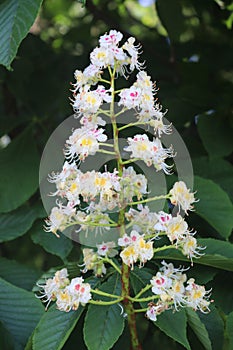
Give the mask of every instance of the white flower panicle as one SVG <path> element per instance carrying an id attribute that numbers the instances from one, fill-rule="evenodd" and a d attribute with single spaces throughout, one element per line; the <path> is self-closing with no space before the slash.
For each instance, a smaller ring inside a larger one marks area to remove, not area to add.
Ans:
<path id="1" fill-rule="evenodd" d="M 49 195 L 56 197 L 56 206 L 52 209 L 46 224 L 45 230 L 59 236 L 58 232 L 74 225 L 76 232 L 84 232 L 85 236 L 104 234 L 94 248 L 83 248 L 83 260 L 81 273 L 92 272 L 96 277 L 108 276 L 107 271 L 109 266 L 122 275 L 122 286 L 124 282 L 124 272 L 134 269 L 135 263 L 141 268 L 151 260 L 161 250 L 171 248 L 176 249 L 191 261 L 202 256 L 204 247 L 200 247 L 195 236 L 196 232 L 190 229 L 182 214 L 188 214 L 196 200 L 193 193 L 183 181 L 177 181 L 167 195 L 150 197 L 150 190 L 146 176 L 137 171 L 133 163 L 142 161 L 148 166 L 169 175 L 172 171 L 172 166 L 168 159 L 175 157 L 172 145 L 168 148 L 164 147 L 161 138 L 163 134 L 170 134 L 172 130 L 171 125 L 164 121 L 165 113 L 155 97 L 157 89 L 155 84 L 145 70 L 140 60 L 141 46 L 135 43 L 135 38 L 131 37 L 121 45 L 123 35 L 118 31 L 112 30 L 99 38 L 99 45 L 90 53 L 90 64 L 82 71 L 77 69 L 74 74 L 76 81 L 73 85 L 72 107 L 80 120 L 80 127 L 75 129 L 66 141 L 64 153 L 65 161 L 61 171 L 50 175 L 48 180 L 54 185 L 54 192 Z M 171 308 L 177 311 L 182 307 L 188 307 L 208 313 L 210 303 L 209 299 L 210 291 L 206 291 L 204 286 L 198 285 L 193 278 L 188 279 L 184 267 L 175 268 L 173 264 L 163 261 L 160 269 L 151 279 L 149 284 L 134 297 L 129 296 L 129 301 L 139 303 L 149 300 L 148 309 L 138 310 L 145 312 L 148 319 L 156 322 L 158 315 Z M 68 312 L 88 303 L 104 305 L 112 305 L 115 301 L 91 300 L 91 285 L 85 282 L 81 276 L 69 280 L 67 270 L 63 269 L 56 272 L 54 277 L 47 280 L 42 289 L 40 298 L 48 304 L 52 301 L 56 302 L 57 308 L 62 311 Z M 112 156 L 115 163 L 104 167 L 104 171 L 82 171 L 82 166 L 87 157 L 99 154 L 104 153 Z M 134 134 L 127 138 L 122 157 L 120 150 L 119 138 L 122 130 L 139 125 L 145 125 L 147 131 Z M 168 200 L 177 208 L 171 214 L 161 210 L 157 212 L 152 211 L 148 203 L 160 199 Z M 120 74 L 125 78 L 136 68 L 136 81 L 127 88 L 115 90 L 115 80 Z M 120 126 L 118 116 L 130 109 L 136 122 Z M 107 295 L 101 290 L 92 291 L 97 294 L 114 299 L 119 304 L 126 296 Z M 113 140 L 108 140 L 108 129 L 104 130 L 108 118 L 112 128 Z M 112 226 L 120 236 L 115 242 L 109 239 Z M 152 296 L 139 299 L 146 290 Z M 159 238 L 163 238 L 164 246 L 158 243 Z M 110 103 L 110 107 L 106 109 L 103 103 Z M 120 111 L 116 112 L 115 101 Z M 148 138 L 150 128 L 153 130 Z"/>

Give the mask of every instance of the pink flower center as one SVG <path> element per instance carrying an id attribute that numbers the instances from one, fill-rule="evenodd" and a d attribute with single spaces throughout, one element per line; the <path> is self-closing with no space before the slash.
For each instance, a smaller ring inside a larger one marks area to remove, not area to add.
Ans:
<path id="1" fill-rule="evenodd" d="M 79 291 L 80 287 L 80 284 L 76 284 L 78 285 L 75 285 L 75 290 L 78 291 Z"/>

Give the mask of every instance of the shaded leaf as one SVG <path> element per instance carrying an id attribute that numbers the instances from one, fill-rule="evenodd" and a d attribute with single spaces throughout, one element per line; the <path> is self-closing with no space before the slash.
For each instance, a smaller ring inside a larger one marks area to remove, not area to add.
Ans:
<path id="1" fill-rule="evenodd" d="M 223 321 L 218 312 L 216 308 L 212 306 L 211 308 L 211 312 L 207 314 L 205 314 L 198 312 L 200 319 L 207 329 L 212 346 L 212 350 L 217 350 L 222 349 L 223 343 L 223 338 L 224 326 Z"/>
<path id="2" fill-rule="evenodd" d="M 227 193 L 222 190 L 219 185 L 210 180 L 204 179 L 200 177 L 196 176 L 195 179 L 194 187 L 197 192 L 197 196 L 201 200 L 195 204 L 195 209 L 196 213 L 202 217 L 219 232 L 222 237 L 227 238 L 230 236 L 233 226 L 233 205 Z"/>
<path id="3" fill-rule="evenodd" d="M 232 164 L 224 159 L 218 158 L 213 159 L 208 157 L 200 157 L 198 158 L 194 158 L 192 161 L 194 168 L 194 173 L 202 177 L 213 180 L 216 183 L 221 186 L 224 191 L 229 194 L 230 198 L 233 199 L 233 168 Z"/>
<path id="4" fill-rule="evenodd" d="M 1 3 L 0 8 L 0 30 L 1 34 L 0 45 L 1 49 L 0 54 L 0 64 L 2 64 L 9 68 L 12 61 L 16 55 L 18 47 L 21 42 L 27 34 L 35 19 L 39 10 L 42 0 L 6 0 Z"/>
<path id="5" fill-rule="evenodd" d="M 0 175 L 0 212 L 8 212 L 15 209 L 25 202 L 36 190 L 38 187 L 38 173 L 39 157 L 34 139 L 30 128 L 28 128 L 15 139 L 4 149 L 0 151 L 0 166 L 1 170 Z"/>
<path id="6" fill-rule="evenodd" d="M 187 323 L 187 317 L 184 309 L 182 309 L 178 312 L 174 312 L 171 310 L 166 311 L 160 315 L 159 314 L 157 321 L 153 323 L 160 328 L 163 332 L 176 341 L 184 346 L 186 349 L 191 350 L 187 337 L 186 331 Z"/>
<path id="7" fill-rule="evenodd" d="M 118 339 L 122 333 L 124 328 L 124 319 L 120 309 L 119 305 L 115 304 L 114 305 L 108 306 L 90 305 L 87 312 L 85 319 L 84 328 L 84 339 L 87 346 L 89 350 L 109 350 L 114 344 Z M 114 294 L 120 294 L 121 290 L 120 278 L 118 274 L 113 274 L 98 290 Z M 105 298 L 101 296 L 101 300 L 104 300 Z"/>
<path id="8" fill-rule="evenodd" d="M 23 349 L 27 341 L 33 330 L 37 324 L 43 312 L 43 308 L 40 301 L 36 299 L 34 294 L 23 289 L 17 287 L 7 282 L 0 278 L 0 318 L 5 326 L 12 335 L 15 343 L 15 349 Z"/>
<path id="9" fill-rule="evenodd" d="M 227 339 L 229 343 L 228 344 L 228 348 L 231 349 L 233 348 L 233 312 L 232 312 L 227 316 L 226 323 L 226 333 Z"/>
<path id="10" fill-rule="evenodd" d="M 212 350 L 212 348 L 211 341 L 210 341 L 208 333 L 205 326 L 200 319 L 197 313 L 191 309 L 190 308 L 186 308 L 186 312 L 188 321 L 188 323 L 206 350 Z"/>
<path id="11" fill-rule="evenodd" d="M 158 14 L 162 22 L 168 33 L 168 35 L 171 40 L 178 41 L 184 29 L 184 18 L 182 12 L 182 7 L 179 2 L 176 2 L 172 0 L 157 0 L 156 3 Z M 176 21 L 174 21 L 174 18 L 176 18 Z"/>
<path id="12" fill-rule="evenodd" d="M 33 223 L 38 216 L 39 215 L 37 210 L 33 207 L 29 207 L 28 205 L 25 205 L 21 207 L 12 212 L 3 214 L 0 214 L 0 242 L 6 242 L 21 236 L 28 231 L 31 227 Z"/>
<path id="13" fill-rule="evenodd" d="M 48 252 L 54 254 L 58 256 L 63 260 L 68 256 L 71 251 L 73 247 L 72 240 L 68 238 L 64 235 L 60 233 L 60 238 L 57 238 L 54 234 L 46 232 L 43 229 L 44 222 L 40 221 L 39 221 L 35 223 L 30 231 L 31 233 L 31 237 L 34 243 L 39 244 Z"/>
<path id="14" fill-rule="evenodd" d="M 29 267 L 21 264 L 13 260 L 9 260 L 5 258 L 1 257 L 0 258 L 0 277 L 13 284 L 18 287 L 28 290 L 32 290 L 32 288 L 36 281 L 39 277 L 40 276 L 40 272 L 35 270 L 35 269 Z"/>
<path id="15" fill-rule="evenodd" d="M 232 153 L 233 149 L 232 136 L 232 130 L 227 120 L 222 121 L 222 116 L 220 117 L 214 114 L 207 114 L 198 116 L 198 121 L 197 125 L 199 134 L 202 140 L 204 146 L 211 157 L 219 157 L 226 156 Z"/>
<path id="16" fill-rule="evenodd" d="M 54 349 L 58 350 L 62 349 L 62 348 L 69 336 L 79 319 L 85 308 L 81 307 L 76 311 L 66 312 L 60 311 L 56 309 L 56 305 L 52 305 L 47 312 L 45 312 L 35 330 L 33 337 L 33 350 L 40 350 L 42 349 L 47 350 Z"/>

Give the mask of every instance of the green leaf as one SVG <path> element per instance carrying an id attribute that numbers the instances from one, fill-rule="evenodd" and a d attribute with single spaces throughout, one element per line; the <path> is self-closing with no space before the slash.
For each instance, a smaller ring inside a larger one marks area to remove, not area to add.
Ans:
<path id="1" fill-rule="evenodd" d="M 212 350 L 217 350 L 222 349 L 223 345 L 223 338 L 224 326 L 223 321 L 218 312 L 216 308 L 212 306 L 211 310 L 208 314 L 204 314 L 200 312 L 198 312 L 201 321 L 205 326 L 209 335 L 209 337 L 211 341 L 212 346 Z"/>
<path id="2" fill-rule="evenodd" d="M 25 205 L 21 207 L 10 213 L 0 214 L 0 242 L 4 242 L 9 241 L 21 236 L 30 229 L 33 223 L 38 216 L 39 214 L 36 208 L 32 207 L 27 206 L 29 205 Z"/>
<path id="3" fill-rule="evenodd" d="M 194 168 L 194 173 L 202 177 L 213 180 L 216 183 L 221 186 L 224 191 L 229 194 L 230 198 L 233 199 L 233 165 L 229 162 L 224 159 L 220 158 L 214 158 L 214 159 L 207 157 L 199 157 L 192 159 L 192 161 Z"/>
<path id="4" fill-rule="evenodd" d="M 156 3 L 158 14 L 161 21 L 168 33 L 169 38 L 174 41 L 179 41 L 180 36 L 184 30 L 184 17 L 182 13 L 182 8 L 181 4 L 177 1 L 171 0 L 157 0 Z"/>
<path id="5" fill-rule="evenodd" d="M 118 339 L 122 333 L 124 328 L 124 319 L 120 309 L 119 305 L 116 304 L 109 306 L 90 305 L 87 312 L 85 319 L 84 328 L 84 339 L 88 349 L 91 350 L 107 350 L 111 349 L 114 344 Z M 115 294 L 120 294 L 121 290 L 120 278 L 118 274 L 114 274 L 106 282 L 102 284 L 99 290 L 110 293 Z M 101 300 L 110 300 L 107 298 L 101 297 Z"/>
<path id="6" fill-rule="evenodd" d="M 197 313 L 191 309 L 190 308 L 186 308 L 186 312 L 188 320 L 188 323 L 206 350 L 212 350 L 212 347 L 210 339 L 207 331 L 205 326 L 200 319 Z"/>
<path id="7" fill-rule="evenodd" d="M 193 259 L 194 264 L 198 264 L 205 265 L 229 271 L 233 271 L 233 246 L 231 243 L 210 238 L 206 239 L 198 239 L 198 244 L 207 248 L 203 251 L 205 255 L 198 259 Z M 156 253 L 154 258 L 159 259 L 166 259 L 184 261 L 190 261 L 188 258 L 184 257 L 182 253 L 177 250 L 172 249 L 168 249 L 165 251 Z"/>
<path id="8" fill-rule="evenodd" d="M 226 332 L 227 340 L 229 341 L 228 346 L 229 349 L 232 349 L 233 347 L 233 312 L 232 312 L 227 316 L 226 323 Z"/>
<path id="9" fill-rule="evenodd" d="M 21 42 L 25 37 L 30 29 L 38 13 L 42 0 L 4 0 L 0 6 L 0 30 L 1 34 L 0 45 L 1 49 L 0 54 L 0 63 L 9 68 L 11 63 L 16 55 L 18 47 Z"/>
<path id="10" fill-rule="evenodd" d="M 76 311 L 64 312 L 56 309 L 56 305 L 52 305 L 47 312 L 45 312 L 35 330 L 33 337 L 33 350 L 48 350 L 53 349 L 60 350 L 63 346 L 74 328 L 85 308 L 81 307 Z"/>
<path id="11" fill-rule="evenodd" d="M 15 343 L 15 349 L 23 349 L 27 341 L 33 330 L 37 324 L 43 312 L 43 308 L 39 300 L 35 298 L 35 295 L 31 292 L 26 291 L 20 288 L 16 287 L 0 278 L 0 318 L 4 325 L 12 335 Z"/>
<path id="12" fill-rule="evenodd" d="M 72 240 L 68 238 L 64 235 L 60 233 L 60 238 L 57 238 L 54 234 L 45 232 L 43 229 L 43 225 L 44 223 L 40 221 L 39 221 L 35 223 L 30 231 L 31 233 L 31 237 L 34 243 L 39 244 L 48 252 L 54 254 L 58 256 L 63 260 L 68 256 L 71 251 L 73 246 L 72 241 Z"/>
<path id="13" fill-rule="evenodd" d="M 141 269 L 139 269 L 136 265 L 134 269 L 130 273 L 130 281 L 135 295 L 140 292 L 142 288 L 143 288 L 148 284 L 150 284 L 150 281 L 155 274 L 157 273 L 155 272 L 154 271 L 154 275 L 152 271 L 145 268 Z M 148 291 L 143 294 L 143 297 L 146 297 L 151 295 L 151 291 L 148 290 Z M 146 302 L 144 303 L 140 303 L 143 308 L 146 307 L 148 303 Z"/>
<path id="14" fill-rule="evenodd" d="M 86 0 L 76 0 L 83 5 L 81 6 L 84 7 L 86 3 Z"/>
<path id="15" fill-rule="evenodd" d="M 30 267 L 28 267 L 17 262 L 13 260 L 9 260 L 5 258 L 1 257 L 0 258 L 0 277 L 13 284 L 18 287 L 28 290 L 32 290 L 32 288 L 35 283 L 39 277 L 41 273 L 37 271 Z"/>
<path id="16" fill-rule="evenodd" d="M 181 309 L 180 311 L 172 313 L 174 312 L 171 310 L 166 311 L 160 315 L 159 314 L 157 321 L 153 323 L 161 329 L 164 333 L 179 343 L 183 345 L 186 349 L 191 350 L 187 337 L 186 331 L 187 321 L 187 317 L 184 309 Z"/>
<path id="17" fill-rule="evenodd" d="M 36 148 L 35 139 L 34 139 L 30 128 L 28 128 L 15 139 L 4 149 L 0 151 L 0 166 L 1 170 L 0 175 L 0 212 L 8 212 L 15 209 L 25 202 L 36 190 L 38 187 L 38 176 L 39 156 Z"/>
<path id="18" fill-rule="evenodd" d="M 222 190 L 221 187 L 212 181 L 196 176 L 195 178 L 194 187 L 197 192 L 196 196 L 200 198 L 199 202 L 195 203 L 195 212 L 203 218 L 219 232 L 222 237 L 227 238 L 230 236 L 233 226 L 233 205 L 227 193 Z"/>
<path id="19" fill-rule="evenodd" d="M 223 120 L 222 115 L 221 117 L 217 115 L 213 114 L 208 114 L 210 115 L 204 114 L 199 116 L 197 125 L 199 134 L 202 140 L 204 146 L 208 153 L 212 157 L 222 157 L 227 156 L 231 154 L 233 150 L 232 135 L 232 130 L 227 119 Z"/>
<path id="20" fill-rule="evenodd" d="M 7 350 L 14 350 L 14 346 L 11 334 L 8 331 L 3 325 L 0 321 L 0 349 Z"/>

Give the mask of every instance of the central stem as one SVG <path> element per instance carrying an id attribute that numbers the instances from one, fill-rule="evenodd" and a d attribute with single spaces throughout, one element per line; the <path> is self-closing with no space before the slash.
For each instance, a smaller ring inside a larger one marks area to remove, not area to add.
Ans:
<path id="1" fill-rule="evenodd" d="M 130 267 L 122 262 L 122 272 L 121 276 L 122 290 L 122 295 L 124 307 L 127 314 L 128 324 L 130 335 L 131 346 L 131 350 L 143 350 L 139 342 L 136 326 L 136 317 L 132 303 L 129 299 L 130 293 L 130 278 L 129 280 L 130 272 Z M 109 70 L 111 81 L 111 90 L 112 98 L 110 108 L 110 115 L 113 129 L 114 151 L 116 155 L 117 166 L 118 172 L 118 176 L 122 178 L 123 170 L 123 163 L 119 147 L 119 143 L 118 138 L 119 130 L 117 126 L 116 117 L 114 108 L 115 98 L 115 67 L 112 72 L 110 67 Z M 122 237 L 125 233 L 125 210 L 124 206 L 120 209 L 118 218 L 119 236 Z M 120 199 L 120 203 L 123 203 L 123 199 L 122 194 Z"/>

